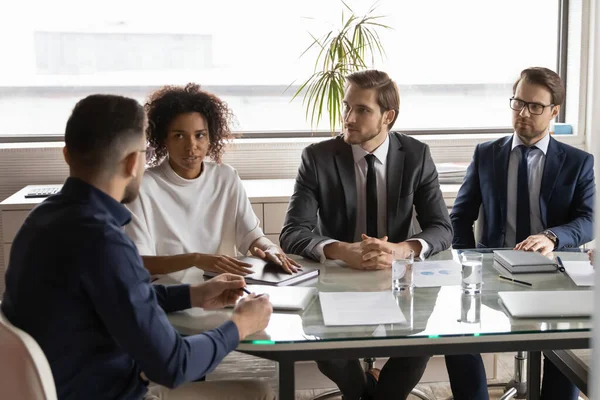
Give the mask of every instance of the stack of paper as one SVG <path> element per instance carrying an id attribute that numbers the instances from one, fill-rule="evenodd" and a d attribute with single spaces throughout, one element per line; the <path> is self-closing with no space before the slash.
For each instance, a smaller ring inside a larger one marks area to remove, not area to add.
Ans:
<path id="1" fill-rule="evenodd" d="M 436 164 L 436 168 L 438 173 L 439 184 L 461 184 L 465 175 L 468 165 L 469 164 L 463 163 L 442 163 Z"/>
<path id="2" fill-rule="evenodd" d="M 331 326 L 375 325 L 398 323 L 405 323 L 406 320 L 391 291 L 384 292 L 320 292 L 319 295 L 325 326 Z"/>
<path id="3" fill-rule="evenodd" d="M 564 268 L 573 281 L 577 286 L 594 286 L 595 272 L 589 261 L 563 261 Z"/>
<path id="4" fill-rule="evenodd" d="M 462 279 L 461 264 L 451 260 L 445 260 L 443 261 L 431 261 L 417 262 L 413 264 L 413 282 L 416 287 L 436 287 L 460 285 Z"/>

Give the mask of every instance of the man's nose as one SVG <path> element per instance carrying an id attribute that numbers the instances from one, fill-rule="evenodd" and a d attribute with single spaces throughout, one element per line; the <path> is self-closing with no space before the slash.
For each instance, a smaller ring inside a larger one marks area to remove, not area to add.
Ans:
<path id="1" fill-rule="evenodd" d="M 353 122 L 355 121 L 355 117 L 353 111 L 351 110 L 347 112 L 344 118 L 344 122 L 348 123 L 349 122 Z"/>
<path id="2" fill-rule="evenodd" d="M 530 113 L 527 105 L 525 105 L 519 113 L 520 116 L 525 117 L 529 117 L 531 115 Z"/>

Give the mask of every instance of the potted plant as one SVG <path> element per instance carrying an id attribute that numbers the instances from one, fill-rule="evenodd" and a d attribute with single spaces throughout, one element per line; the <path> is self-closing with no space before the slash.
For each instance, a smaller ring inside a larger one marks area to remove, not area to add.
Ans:
<path id="1" fill-rule="evenodd" d="M 341 111 L 345 80 L 345 76 L 353 72 L 368 68 L 367 59 L 372 66 L 376 56 L 384 58 L 385 52 L 379 34 L 379 30 L 392 28 L 380 22 L 384 16 L 374 15 L 377 8 L 377 2 L 363 16 L 357 16 L 347 3 L 343 1 L 341 28 L 331 30 L 319 37 L 311 34 L 313 40 L 309 47 L 302 53 L 301 57 L 306 55 L 313 48 L 318 48 L 318 55 L 316 59 L 313 73 L 299 88 L 295 93 L 292 100 L 303 93 L 303 104 L 306 110 L 306 118 L 310 120 L 313 129 L 318 126 L 324 115 L 327 115 L 330 123 L 330 129 L 333 134 L 341 121 Z"/>

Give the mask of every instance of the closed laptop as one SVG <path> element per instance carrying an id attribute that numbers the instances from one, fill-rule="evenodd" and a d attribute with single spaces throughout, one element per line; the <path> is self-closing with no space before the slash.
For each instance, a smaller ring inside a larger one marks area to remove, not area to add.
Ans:
<path id="1" fill-rule="evenodd" d="M 503 267 L 512 273 L 554 272 L 557 271 L 558 267 L 557 263 L 537 252 L 531 252 L 512 250 L 494 250 L 494 260 Z"/>
<path id="2" fill-rule="evenodd" d="M 240 261 L 250 264 L 254 273 L 244 276 L 248 284 L 270 285 L 277 286 L 286 286 L 293 285 L 317 277 L 320 272 L 318 268 L 302 266 L 302 269 L 295 273 L 291 274 L 286 273 L 280 266 L 272 262 L 268 262 L 256 257 L 239 257 Z M 221 274 L 216 272 L 205 271 L 204 276 L 213 277 Z"/>
<path id="3" fill-rule="evenodd" d="M 501 302 L 511 315 L 516 318 L 530 318 L 591 317 L 593 310 L 593 291 L 589 290 L 569 291 L 514 291 L 498 292 Z"/>

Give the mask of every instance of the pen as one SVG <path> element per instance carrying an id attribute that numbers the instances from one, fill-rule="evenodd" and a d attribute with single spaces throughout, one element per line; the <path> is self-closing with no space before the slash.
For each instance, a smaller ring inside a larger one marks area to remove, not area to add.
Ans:
<path id="1" fill-rule="evenodd" d="M 524 281 L 519 280 L 512 278 L 500 275 L 498 275 L 498 278 L 501 279 L 508 281 L 509 281 L 527 286 L 531 287 L 533 286 L 531 283 Z"/>
<path id="2" fill-rule="evenodd" d="M 558 268 L 560 272 L 565 272 L 565 268 L 560 257 L 558 256 L 556 256 L 556 259 L 559 265 L 559 268 Z"/>
<path id="3" fill-rule="evenodd" d="M 245 293 L 249 295 L 252 294 L 246 287 L 243 287 L 242 289 Z M 256 296 L 256 297 L 260 297 L 264 294 L 259 294 L 257 295 Z"/>

